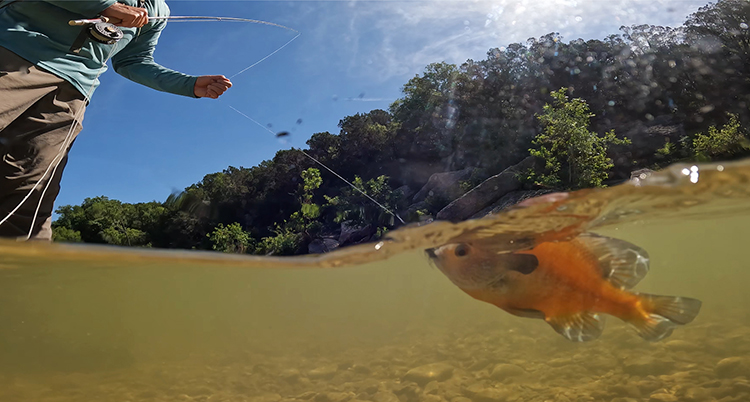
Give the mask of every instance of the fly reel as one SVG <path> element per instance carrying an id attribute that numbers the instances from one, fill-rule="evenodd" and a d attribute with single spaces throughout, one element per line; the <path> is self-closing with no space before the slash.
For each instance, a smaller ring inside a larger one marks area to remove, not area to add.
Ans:
<path id="1" fill-rule="evenodd" d="M 69 24 L 73 26 L 83 26 L 83 28 L 71 47 L 69 51 L 78 54 L 87 40 L 92 40 L 98 43 L 112 45 L 124 37 L 122 30 L 118 27 L 110 22 L 105 16 L 98 19 L 69 21 Z"/>

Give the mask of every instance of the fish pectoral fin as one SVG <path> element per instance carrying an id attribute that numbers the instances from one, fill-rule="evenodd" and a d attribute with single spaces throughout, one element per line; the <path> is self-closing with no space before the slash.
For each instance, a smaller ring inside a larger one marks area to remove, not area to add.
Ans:
<path id="1" fill-rule="evenodd" d="M 699 312 L 702 305 L 701 301 L 696 299 L 684 297 L 661 296 L 645 294 L 639 294 L 644 310 L 649 314 L 641 319 L 629 322 L 643 339 L 650 341 L 658 341 L 669 336 L 677 326 L 687 324 L 693 320 Z"/>
<path id="2" fill-rule="evenodd" d="M 602 276 L 613 285 L 621 289 L 631 289 L 649 272 L 649 257 L 647 252 L 643 249 L 626 241 L 597 235 L 590 233 L 586 233 L 578 237 L 594 254 L 598 259 L 601 268 Z"/>
<path id="3" fill-rule="evenodd" d="M 604 316 L 593 312 L 582 312 L 577 314 L 555 317 L 547 317 L 545 320 L 560 334 L 569 340 L 576 342 L 584 342 L 596 339 L 602 334 L 605 323 Z"/>

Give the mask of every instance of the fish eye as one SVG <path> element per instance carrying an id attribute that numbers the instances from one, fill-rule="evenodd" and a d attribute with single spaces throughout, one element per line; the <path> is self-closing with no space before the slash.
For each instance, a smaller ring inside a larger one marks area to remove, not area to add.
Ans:
<path id="1" fill-rule="evenodd" d="M 463 244 L 460 244 L 455 248 L 454 253 L 457 257 L 462 257 L 466 256 L 469 252 L 469 249 L 467 245 Z"/>

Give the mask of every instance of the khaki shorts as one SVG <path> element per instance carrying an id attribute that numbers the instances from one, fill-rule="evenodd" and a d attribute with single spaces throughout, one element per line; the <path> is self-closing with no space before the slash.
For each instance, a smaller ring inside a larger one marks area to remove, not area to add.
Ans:
<path id="1" fill-rule="evenodd" d="M 67 81 L 53 74 L 38 68 L 31 63 L 0 46 L 0 157 L 0 237 L 12 237 L 24 239 L 28 236 L 38 240 L 50 240 L 52 236 L 51 223 L 54 201 L 60 191 L 60 184 L 68 153 L 76 136 L 82 128 L 81 122 L 86 105 L 85 97 Z M 72 127 L 77 116 L 78 124 Z"/>

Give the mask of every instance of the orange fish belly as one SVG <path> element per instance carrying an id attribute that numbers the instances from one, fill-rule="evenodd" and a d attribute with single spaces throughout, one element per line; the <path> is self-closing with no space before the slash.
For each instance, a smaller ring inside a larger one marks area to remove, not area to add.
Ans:
<path id="1" fill-rule="evenodd" d="M 573 240 L 565 242 L 551 242 L 543 243 L 530 250 L 518 252 L 518 254 L 532 254 L 538 259 L 539 265 L 533 273 L 522 279 L 522 285 L 515 288 L 500 300 L 495 300 L 498 307 L 508 310 L 537 310 L 543 313 L 546 318 L 567 316 L 585 312 L 592 312 L 609 314 L 627 321 L 644 313 L 640 307 L 640 302 L 637 295 L 616 288 L 603 277 L 597 258 L 579 241 Z"/>

